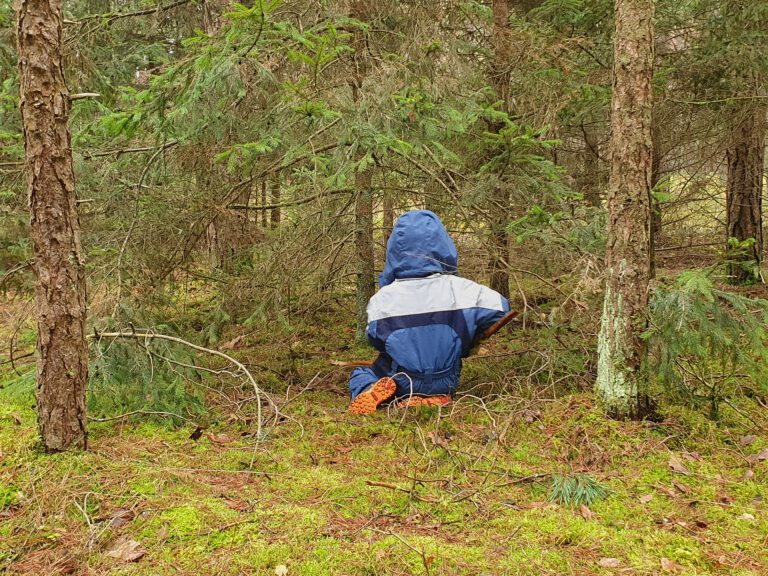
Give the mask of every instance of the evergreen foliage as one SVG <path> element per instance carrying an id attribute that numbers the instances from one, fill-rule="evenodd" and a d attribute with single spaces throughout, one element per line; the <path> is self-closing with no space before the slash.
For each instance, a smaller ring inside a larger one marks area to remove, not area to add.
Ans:
<path id="1" fill-rule="evenodd" d="M 199 421 L 207 415 L 205 397 L 206 378 L 195 367 L 195 357 L 189 352 L 162 342 L 148 341 L 138 345 L 133 342 L 110 341 L 98 344 L 98 349 L 90 368 L 91 372 L 87 397 L 89 413 L 94 418 L 108 418 L 136 412 L 148 413 L 150 419 L 168 423 L 180 424 L 187 420 Z M 164 413 L 167 415 L 155 415 L 151 413 Z"/>
<path id="2" fill-rule="evenodd" d="M 767 392 L 768 362 L 768 300 L 751 298 L 717 287 L 712 277 L 712 271 L 692 270 L 683 272 L 670 286 L 658 286 L 653 292 L 650 302 L 651 326 L 646 335 L 651 351 L 651 371 L 668 391 L 695 406 L 709 405 L 711 416 L 717 416 L 719 402 L 725 397 L 733 396 L 748 381 L 763 393 Z"/>

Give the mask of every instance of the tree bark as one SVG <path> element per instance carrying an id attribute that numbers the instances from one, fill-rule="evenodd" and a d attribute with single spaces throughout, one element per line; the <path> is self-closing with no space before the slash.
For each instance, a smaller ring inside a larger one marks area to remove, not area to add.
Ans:
<path id="1" fill-rule="evenodd" d="M 503 182 L 496 185 L 491 195 L 490 211 L 492 218 L 490 225 L 492 245 L 490 263 L 490 287 L 508 298 L 509 294 L 509 273 L 508 269 L 509 251 L 509 236 L 507 229 L 509 214 L 509 191 Z M 491 68 L 491 81 L 496 98 L 502 102 L 502 111 L 509 112 L 509 100 L 511 49 L 509 18 L 509 0 L 493 0 L 493 34 L 494 56 Z M 505 126 L 502 122 L 491 126 L 492 131 L 497 133 Z"/>
<path id="2" fill-rule="evenodd" d="M 261 206 L 267 206 L 268 203 L 267 198 L 267 182 L 266 177 L 261 183 L 261 191 L 260 198 Z M 268 226 L 268 217 L 267 210 L 263 209 L 259 212 L 261 212 L 261 225 L 265 230 Z"/>
<path id="3" fill-rule="evenodd" d="M 270 211 L 270 224 L 271 228 L 275 229 L 280 225 L 281 219 L 280 196 L 281 198 L 280 181 L 280 173 L 278 172 L 272 176 L 270 199 L 270 201 L 273 207 Z"/>
<path id="4" fill-rule="evenodd" d="M 651 195 L 650 201 L 651 211 L 650 254 L 650 278 L 656 278 L 656 247 L 662 231 L 662 210 L 661 203 Z M 650 192 L 654 191 L 661 181 L 663 176 L 662 169 L 661 136 L 661 130 L 657 120 L 652 117 L 652 156 L 651 169 Z"/>
<path id="5" fill-rule="evenodd" d="M 365 340 L 365 331 L 367 324 L 367 305 L 375 290 L 374 252 L 373 233 L 373 199 L 371 189 L 371 170 L 367 169 L 356 174 L 355 227 L 355 244 L 357 259 L 356 312 L 357 319 L 356 338 L 361 342 Z"/>
<path id="6" fill-rule="evenodd" d="M 646 314 L 650 273 L 650 185 L 652 154 L 651 115 L 651 83 L 653 66 L 654 0 L 615 0 L 614 70 L 611 127 L 611 170 L 608 191 L 608 216 L 606 262 L 607 274 L 601 327 L 598 339 L 598 365 L 596 392 L 606 412 L 612 417 L 637 419 L 645 415 L 650 406 L 645 390 L 645 347 L 641 336 L 647 325 Z"/>
<path id="7" fill-rule="evenodd" d="M 355 232 L 354 236 L 357 264 L 356 303 L 356 338 L 359 343 L 365 341 L 365 331 L 367 324 L 367 305 L 375 290 L 374 248 L 373 235 L 373 194 L 371 188 L 372 168 L 368 167 L 356 173 L 355 178 L 356 197 L 355 202 Z M 354 51 L 352 59 L 353 68 L 349 81 L 352 92 L 353 101 L 357 106 L 360 101 L 362 86 L 368 72 L 368 62 L 365 32 L 356 28 L 352 42 Z M 372 6 L 369 0 L 354 0 L 351 7 L 351 16 L 363 22 L 367 21 Z M 354 156 L 359 161 L 366 155 L 361 151 Z"/>
<path id="8" fill-rule="evenodd" d="M 764 151 L 766 131 L 765 109 L 760 108 L 756 110 L 749 110 L 733 131 L 731 143 L 726 153 L 728 170 L 726 195 L 727 209 L 727 240 L 735 239 L 741 242 L 753 240 L 753 244 L 749 248 L 736 251 L 730 249 L 729 266 L 729 275 L 734 283 L 749 283 L 760 279 L 759 267 L 762 261 L 763 245 L 762 218 L 762 195 L 764 168 Z"/>
<path id="9" fill-rule="evenodd" d="M 382 236 L 384 249 L 386 254 L 386 245 L 393 229 L 394 223 L 394 192 L 389 191 L 385 191 L 383 197 L 383 220 L 382 224 L 383 232 Z"/>
<path id="10" fill-rule="evenodd" d="M 600 207 L 602 203 L 600 192 L 603 182 L 601 178 L 599 156 L 599 143 L 597 127 L 591 123 L 583 125 L 582 129 L 584 137 L 585 147 L 583 157 L 583 168 L 581 190 L 585 201 L 588 206 L 595 207 Z"/>
<path id="11" fill-rule="evenodd" d="M 60 0 L 21 0 L 18 6 L 18 48 L 20 79 L 20 101 L 25 147 L 25 167 L 27 178 L 31 237 L 35 256 L 33 267 L 36 277 L 37 351 L 37 401 L 39 430 L 45 450 L 51 452 L 75 448 L 87 449 L 86 410 L 85 396 L 88 376 L 88 353 L 85 335 L 86 309 L 86 285 L 76 202 L 75 183 L 68 123 L 70 107 L 69 92 L 64 79 L 62 63 L 62 5 Z"/>

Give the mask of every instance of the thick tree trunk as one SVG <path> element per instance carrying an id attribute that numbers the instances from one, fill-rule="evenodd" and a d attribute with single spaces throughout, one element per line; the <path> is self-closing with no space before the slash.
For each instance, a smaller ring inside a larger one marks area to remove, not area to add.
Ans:
<path id="1" fill-rule="evenodd" d="M 491 195 L 490 211 L 492 218 L 490 225 L 492 244 L 490 263 L 490 287 L 508 298 L 509 294 L 509 273 L 508 269 L 509 251 L 509 236 L 507 229 L 509 214 L 509 192 L 507 187 L 502 183 L 495 187 Z M 497 99 L 502 102 L 502 109 L 508 113 L 510 80 L 509 69 L 511 62 L 511 45 L 509 21 L 510 12 L 508 0 L 493 0 L 492 6 L 493 14 L 493 33 L 494 55 L 491 71 L 491 82 Z M 502 123 L 492 126 L 492 131 L 499 132 L 505 125 Z"/>
<path id="2" fill-rule="evenodd" d="M 21 0 L 18 6 L 18 49 L 20 76 L 20 100 L 26 156 L 25 166 L 28 182 L 31 236 L 35 257 L 33 266 L 36 276 L 37 350 L 37 388 L 38 422 L 43 445 L 47 451 L 61 451 L 72 447 L 87 448 L 85 393 L 88 375 L 88 354 L 85 336 L 86 308 L 86 286 L 76 202 L 75 185 L 68 120 L 70 108 L 69 92 L 64 80 L 62 64 L 62 6 L 60 0 Z"/>
<path id="3" fill-rule="evenodd" d="M 614 71 L 611 126 L 611 169 L 608 193 L 608 219 L 606 259 L 607 275 L 601 326 L 598 341 L 598 367 L 596 391 L 607 413 L 615 418 L 641 418 L 647 411 L 649 404 L 645 391 L 645 348 L 641 336 L 647 325 L 646 314 L 650 273 L 650 185 L 652 154 L 651 115 L 651 84 L 653 64 L 654 0 L 615 0 Z"/>
<path id="4" fill-rule="evenodd" d="M 734 129 L 731 143 L 727 151 L 728 176 L 726 193 L 727 207 L 727 238 L 741 242 L 754 240 L 749 249 L 731 250 L 729 273 L 731 279 L 737 283 L 747 283 L 757 281 L 760 277 L 759 268 L 762 260 L 763 246 L 762 217 L 762 194 L 764 170 L 764 153 L 766 130 L 765 110 L 759 109 L 754 111 L 750 110 Z"/>

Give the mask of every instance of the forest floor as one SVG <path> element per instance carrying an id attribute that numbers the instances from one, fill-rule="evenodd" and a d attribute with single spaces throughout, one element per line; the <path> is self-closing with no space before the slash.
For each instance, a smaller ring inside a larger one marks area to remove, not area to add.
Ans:
<path id="1" fill-rule="evenodd" d="M 328 367 L 330 348 L 349 339 L 349 332 L 331 327 L 295 334 L 283 353 L 262 345 L 274 337 L 267 330 L 240 340 L 233 354 L 255 366 L 291 360 L 293 385 L 273 394 L 286 417 L 257 443 L 253 422 L 235 415 L 214 419 L 196 440 L 193 425 L 174 427 L 161 422 L 123 420 L 91 424 L 88 452 L 46 455 L 38 448 L 32 398 L 0 389 L 0 571 L 12 574 L 118 574 L 377 575 L 703 574 L 768 575 L 768 437 L 725 406 L 717 424 L 702 414 L 679 407 L 665 407 L 663 422 L 617 422 L 604 418 L 588 391 L 535 388 L 528 380 L 506 379 L 503 387 L 494 379 L 511 369 L 496 357 L 468 362 L 462 394 L 449 408 L 386 412 L 363 418 L 346 414 L 345 371 Z M 610 489 L 608 498 L 574 508 L 549 501 L 557 474 L 583 473 Z M 508 353 L 522 342 L 518 328 L 489 346 L 485 353 Z M 0 378 L 12 379 L 7 364 Z"/>

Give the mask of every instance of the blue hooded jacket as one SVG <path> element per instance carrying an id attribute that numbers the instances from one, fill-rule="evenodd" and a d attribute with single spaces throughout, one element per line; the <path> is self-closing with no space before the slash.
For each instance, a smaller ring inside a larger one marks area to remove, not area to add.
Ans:
<path id="1" fill-rule="evenodd" d="M 396 396 L 454 394 L 461 371 L 461 359 L 468 354 L 477 336 L 509 312 L 509 303 L 498 292 L 456 275 L 458 260 L 455 246 L 439 218 L 432 211 L 418 210 L 403 214 L 398 220 L 387 243 L 386 264 L 379 278 L 380 289 L 368 303 L 367 339 L 381 353 L 372 368 L 356 368 L 351 375 L 350 388 L 353 398 L 381 377 L 393 375 L 397 384 Z"/>

